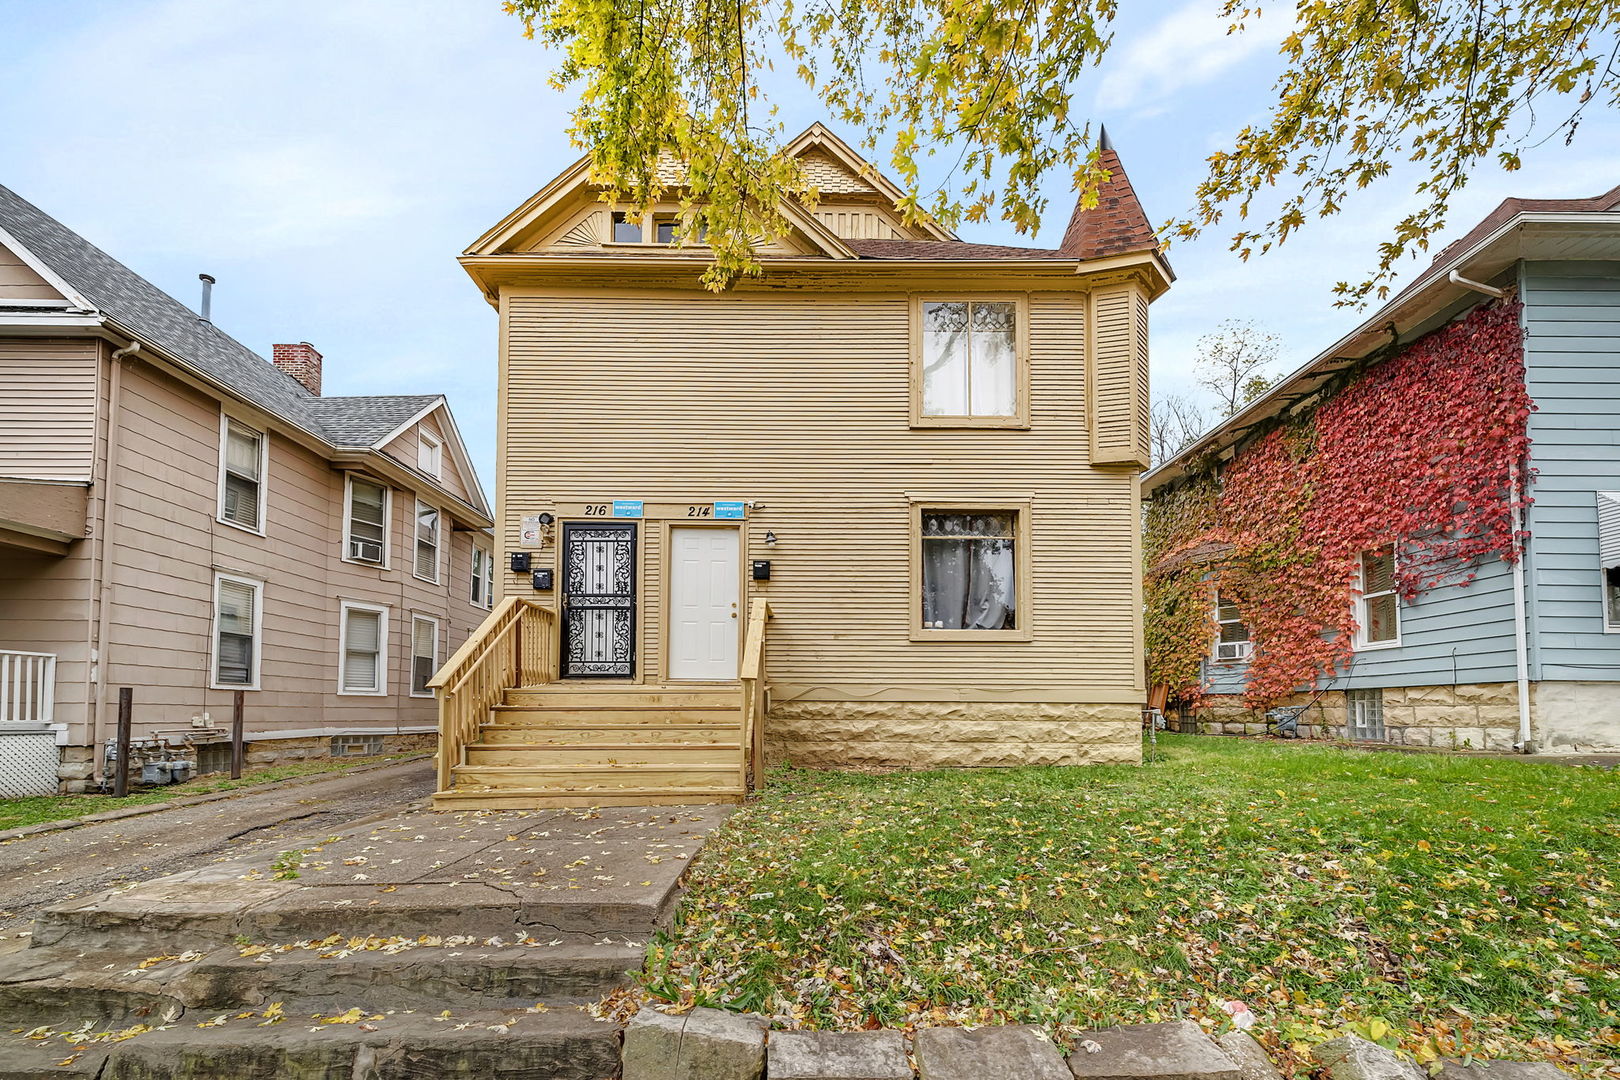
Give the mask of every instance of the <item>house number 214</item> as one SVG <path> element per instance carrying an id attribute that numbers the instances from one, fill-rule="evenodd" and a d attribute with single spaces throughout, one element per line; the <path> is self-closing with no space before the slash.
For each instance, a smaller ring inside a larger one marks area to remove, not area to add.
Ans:
<path id="1" fill-rule="evenodd" d="M 713 516 L 713 509 L 712 505 L 689 505 L 687 508 L 687 517 L 692 518 L 707 518 Z"/>

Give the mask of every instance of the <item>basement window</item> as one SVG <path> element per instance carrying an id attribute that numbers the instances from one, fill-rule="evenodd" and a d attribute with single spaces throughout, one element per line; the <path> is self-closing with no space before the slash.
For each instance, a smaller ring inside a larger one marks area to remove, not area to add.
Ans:
<path id="1" fill-rule="evenodd" d="M 1359 741 L 1386 741 L 1384 722 L 1382 689 L 1375 688 L 1346 691 L 1347 735 L 1349 739 Z"/>

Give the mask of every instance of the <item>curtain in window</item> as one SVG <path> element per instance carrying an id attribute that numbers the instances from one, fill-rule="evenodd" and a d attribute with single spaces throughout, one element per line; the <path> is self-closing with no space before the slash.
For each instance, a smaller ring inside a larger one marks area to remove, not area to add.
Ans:
<path id="1" fill-rule="evenodd" d="M 344 689 L 352 691 L 370 691 L 379 689 L 381 634 L 381 614 L 377 612 L 352 609 L 345 612 L 342 680 Z"/>
<path id="2" fill-rule="evenodd" d="M 1006 512 L 924 512 L 922 526 L 922 615 L 924 629 L 1015 630 L 1016 589 L 1014 555 L 1014 515 Z"/>
<path id="3" fill-rule="evenodd" d="M 223 685 L 251 685 L 254 647 L 253 635 L 255 592 L 253 586 L 221 579 L 218 586 L 217 632 L 218 636 L 216 681 Z"/>
<path id="4" fill-rule="evenodd" d="M 434 580 L 438 578 L 438 534 L 439 512 L 433 508 L 417 505 L 417 541 L 415 565 L 415 572 L 418 576 Z"/>
<path id="5" fill-rule="evenodd" d="M 427 682 L 433 677 L 436 658 L 437 628 L 435 624 L 425 620 L 418 619 L 413 621 L 413 656 L 412 693 L 427 693 Z"/>
<path id="6" fill-rule="evenodd" d="M 1016 305 L 1010 302 L 932 302 L 923 306 L 923 414 L 929 416 L 1013 416 L 1017 410 Z"/>

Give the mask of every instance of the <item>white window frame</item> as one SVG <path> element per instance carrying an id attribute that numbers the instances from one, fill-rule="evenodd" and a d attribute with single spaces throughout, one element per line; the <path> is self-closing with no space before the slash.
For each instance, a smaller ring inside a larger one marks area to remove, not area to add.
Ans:
<path id="1" fill-rule="evenodd" d="M 257 690 L 261 689 L 262 664 L 264 649 L 263 635 L 264 581 L 237 574 L 217 571 L 213 574 L 209 670 L 209 688 L 219 690 Z M 250 587 L 254 593 L 253 620 L 253 650 L 248 684 L 224 683 L 219 680 L 220 585 L 226 581 Z"/>
<path id="2" fill-rule="evenodd" d="M 443 458 L 443 439 L 423 428 L 419 428 L 418 447 L 418 466 L 421 471 L 436 479 L 441 478 Z"/>
<path id="3" fill-rule="evenodd" d="M 472 546 L 472 582 L 474 595 L 471 602 L 476 607 L 487 609 L 492 608 L 493 598 L 493 551 L 474 542 Z M 483 573 L 481 578 L 478 573 L 479 555 L 483 557 Z"/>
<path id="4" fill-rule="evenodd" d="M 383 488 L 383 536 L 382 540 L 383 556 L 380 563 L 354 558 L 351 553 L 352 500 L 354 483 L 357 475 L 351 472 L 346 474 L 343 507 L 343 528 L 341 561 L 386 570 L 391 569 L 392 497 L 393 493 L 391 485 L 367 475 L 357 477 L 363 481 Z"/>
<path id="5" fill-rule="evenodd" d="M 1239 609 L 1237 618 L 1225 619 L 1221 617 L 1222 597 L 1217 590 L 1214 599 L 1213 617 L 1217 627 L 1217 632 L 1212 651 L 1213 662 L 1224 664 L 1247 662 L 1251 658 L 1253 650 L 1252 632 Z M 1221 640 L 1220 627 L 1230 623 L 1235 623 L 1244 627 L 1252 636 L 1248 639 L 1240 642 L 1225 642 Z M 1231 646 L 1242 646 L 1230 655 L 1222 655 L 1222 649 Z M 1237 610 L 1237 605 L 1233 602 L 1230 606 Z"/>
<path id="6" fill-rule="evenodd" d="M 1604 634 L 1620 634 L 1620 623 L 1612 619 L 1610 614 L 1607 575 L 1610 569 L 1620 565 L 1620 563 L 1605 560 L 1603 524 L 1605 519 L 1604 501 L 1620 504 L 1620 491 L 1596 492 L 1599 535 L 1598 568 L 1598 591 L 1600 610 Z"/>
<path id="7" fill-rule="evenodd" d="M 414 677 L 417 655 L 415 649 L 415 629 L 418 622 L 430 623 L 433 627 L 433 653 L 432 660 L 433 668 L 428 677 L 430 682 L 440 663 L 439 657 L 441 640 L 441 623 L 437 617 L 413 612 L 411 618 L 411 630 L 408 642 L 408 653 L 410 662 L 407 685 L 409 696 L 413 698 L 434 698 L 434 692 L 430 689 L 420 692 L 416 691 Z"/>
<path id="8" fill-rule="evenodd" d="M 389 649 L 389 620 L 390 610 L 387 606 L 355 601 L 342 600 L 340 607 L 336 683 L 339 696 L 358 696 L 379 697 L 388 696 L 388 676 L 390 664 Z M 347 651 L 348 615 L 353 609 L 379 614 L 379 637 L 377 669 L 377 689 L 347 689 L 344 680 L 344 670 Z"/>
<path id="9" fill-rule="evenodd" d="M 227 526 L 258 536 L 265 536 L 268 481 L 268 459 L 269 437 L 268 432 L 235 418 L 222 410 L 220 414 L 220 423 L 216 509 L 216 521 Z M 256 518 L 259 525 L 256 529 L 228 519 L 224 514 L 225 506 L 228 437 L 232 423 L 256 436 L 259 441 L 260 454 L 258 488 L 258 501 Z"/>
<path id="10" fill-rule="evenodd" d="M 418 579 L 438 585 L 442 579 L 441 565 L 445 548 L 444 537 L 444 513 L 442 508 L 417 498 L 413 506 L 413 540 L 410 555 L 412 575 Z M 418 572 L 418 550 L 421 540 L 421 512 L 424 508 L 432 510 L 436 513 L 434 572 L 432 577 L 425 577 Z"/>
<path id="11" fill-rule="evenodd" d="M 1403 630 L 1402 605 L 1397 582 L 1393 580 L 1394 574 L 1399 564 L 1399 555 L 1393 545 L 1386 544 L 1375 548 L 1364 550 L 1357 555 L 1357 591 L 1356 608 L 1357 624 L 1355 648 L 1358 652 L 1375 651 L 1399 647 L 1402 642 Z M 1368 613 L 1368 600 L 1391 594 L 1395 597 L 1395 637 L 1386 641 L 1373 642 L 1367 639 Z M 1392 582 L 1389 590 L 1370 594 L 1366 592 L 1365 556 L 1384 550 L 1390 547 L 1392 564 Z"/>

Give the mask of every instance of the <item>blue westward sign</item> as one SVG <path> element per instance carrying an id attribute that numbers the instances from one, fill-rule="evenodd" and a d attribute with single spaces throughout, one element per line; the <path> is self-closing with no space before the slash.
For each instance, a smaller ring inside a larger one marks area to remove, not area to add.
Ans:
<path id="1" fill-rule="evenodd" d="M 715 501 L 713 505 L 713 516 L 717 519 L 741 519 L 745 517 L 745 503 L 741 501 Z"/>
<path id="2" fill-rule="evenodd" d="M 616 518 L 641 518 L 643 514 L 643 500 L 637 500 L 615 499 L 612 505 L 612 515 Z"/>

